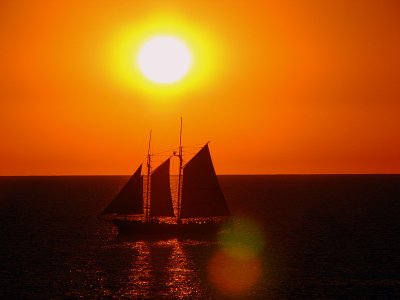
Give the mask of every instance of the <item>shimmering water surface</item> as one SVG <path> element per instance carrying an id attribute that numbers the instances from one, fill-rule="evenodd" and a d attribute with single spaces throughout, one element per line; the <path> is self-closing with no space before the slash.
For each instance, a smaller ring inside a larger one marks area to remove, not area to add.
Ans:
<path id="1" fill-rule="evenodd" d="M 143 298 L 222 299 L 226 298 L 279 299 L 339 299 L 400 298 L 400 175 L 336 175 L 280 176 L 220 176 L 219 179 L 232 213 L 237 216 L 235 236 L 226 236 L 217 241 L 180 239 L 137 241 L 119 236 L 112 225 L 96 217 L 128 179 L 124 176 L 72 177 L 0 177 L 0 299 L 6 299 Z"/>

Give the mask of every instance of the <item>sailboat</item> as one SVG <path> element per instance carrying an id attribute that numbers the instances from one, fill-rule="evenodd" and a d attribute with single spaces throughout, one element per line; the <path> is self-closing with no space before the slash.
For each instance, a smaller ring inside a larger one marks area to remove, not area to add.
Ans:
<path id="1" fill-rule="evenodd" d="M 149 142 L 147 161 L 147 175 L 142 175 L 142 165 L 140 165 L 128 181 L 101 214 L 104 218 L 113 222 L 120 234 L 126 234 L 147 237 L 165 235 L 171 236 L 188 235 L 212 235 L 218 233 L 225 223 L 229 220 L 230 212 L 216 175 L 207 142 L 187 163 L 184 164 L 182 145 L 182 120 L 181 120 L 180 143 L 178 153 L 174 153 L 151 172 L 151 153 L 150 155 L 151 132 Z M 179 159 L 179 169 L 177 193 L 177 206 L 174 210 L 173 199 L 171 192 L 170 159 L 176 155 Z"/>

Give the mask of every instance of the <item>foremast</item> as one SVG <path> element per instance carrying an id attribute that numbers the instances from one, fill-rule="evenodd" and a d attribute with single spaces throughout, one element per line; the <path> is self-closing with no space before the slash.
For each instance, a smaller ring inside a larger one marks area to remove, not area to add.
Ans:
<path id="1" fill-rule="evenodd" d="M 148 144 L 147 163 L 147 175 L 146 192 L 145 211 L 145 222 L 149 222 L 150 220 L 150 192 L 151 164 L 151 156 L 150 152 L 151 146 L 151 137 L 152 131 L 150 130 L 149 142 Z"/>
<path id="2" fill-rule="evenodd" d="M 182 190 L 181 192 L 182 186 L 182 174 L 183 160 L 182 141 L 182 118 L 181 116 L 180 123 L 180 137 L 178 154 L 179 162 L 179 170 L 178 179 L 177 206 L 178 206 L 177 213 L 177 223 L 180 224 L 181 222 L 181 206 Z"/>
<path id="3" fill-rule="evenodd" d="M 170 186 L 170 157 L 162 163 L 156 168 L 152 167 L 153 160 L 152 158 L 154 154 L 151 153 L 151 145 L 152 131 L 150 131 L 147 159 L 147 174 L 146 191 L 144 199 L 144 222 L 147 223 L 155 221 L 154 218 L 163 217 L 175 217 L 172 200 Z"/>

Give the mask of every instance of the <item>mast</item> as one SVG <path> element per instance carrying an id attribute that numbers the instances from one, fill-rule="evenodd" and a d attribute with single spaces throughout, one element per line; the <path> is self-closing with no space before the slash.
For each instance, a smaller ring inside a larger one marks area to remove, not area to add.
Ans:
<path id="1" fill-rule="evenodd" d="M 147 175 L 146 194 L 146 198 L 145 209 L 146 207 L 145 216 L 145 221 L 148 222 L 149 222 L 150 217 L 149 210 L 149 204 L 150 182 L 151 164 L 150 146 L 151 144 L 151 135 L 152 131 L 150 129 L 150 134 L 148 147 L 147 162 Z"/>
<path id="2" fill-rule="evenodd" d="M 178 185 L 178 202 L 177 200 L 178 208 L 177 217 L 178 225 L 181 221 L 181 212 L 180 214 L 181 208 L 181 191 L 182 171 L 182 166 L 183 162 L 182 151 L 182 118 L 181 116 L 180 125 L 180 133 L 179 152 L 178 156 L 179 158 L 179 166 Z"/>

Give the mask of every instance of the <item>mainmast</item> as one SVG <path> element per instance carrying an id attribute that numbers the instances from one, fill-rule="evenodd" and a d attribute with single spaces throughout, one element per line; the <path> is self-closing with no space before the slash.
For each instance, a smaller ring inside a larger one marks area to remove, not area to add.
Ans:
<path id="1" fill-rule="evenodd" d="M 182 152 L 182 118 L 181 116 L 180 129 L 180 134 L 179 151 L 178 155 L 179 159 L 179 166 L 178 185 L 178 194 L 177 192 L 178 200 L 177 202 L 178 206 L 177 219 L 178 225 L 181 221 L 181 192 L 182 172 L 183 157 Z"/>
<path id="2" fill-rule="evenodd" d="M 151 135 L 152 131 L 150 129 L 150 134 L 148 147 L 147 162 L 147 176 L 146 193 L 145 212 L 145 221 L 148 222 L 149 222 L 150 218 L 150 205 L 149 207 L 150 201 L 150 183 L 151 163 L 151 156 L 150 152 L 151 140 Z"/>

